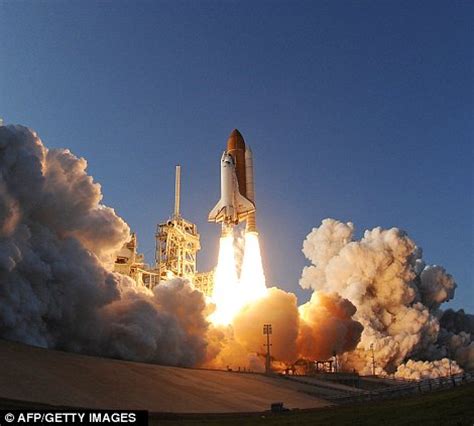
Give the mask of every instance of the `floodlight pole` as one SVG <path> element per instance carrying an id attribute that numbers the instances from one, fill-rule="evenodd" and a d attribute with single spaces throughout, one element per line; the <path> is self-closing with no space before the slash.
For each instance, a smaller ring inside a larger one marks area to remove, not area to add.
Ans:
<path id="1" fill-rule="evenodd" d="M 447 351 L 449 366 L 449 377 L 452 377 L 452 368 L 451 355 L 451 351 L 449 347 Z"/>
<path id="2" fill-rule="evenodd" d="M 373 342 L 370 346 L 371 353 L 372 357 L 372 375 L 375 376 L 375 362 L 374 351 L 374 347 Z"/>
<path id="3" fill-rule="evenodd" d="M 266 354 L 265 371 L 266 375 L 271 373 L 271 362 L 270 347 L 272 346 L 270 342 L 270 334 L 272 334 L 272 325 L 270 324 L 264 324 L 263 329 L 263 334 L 266 335 L 267 342 L 265 346 L 266 346 L 267 350 Z"/>

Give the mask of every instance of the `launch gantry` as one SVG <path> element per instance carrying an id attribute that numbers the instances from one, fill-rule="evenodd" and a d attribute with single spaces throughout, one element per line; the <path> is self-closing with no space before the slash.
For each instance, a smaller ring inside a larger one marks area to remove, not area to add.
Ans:
<path id="1" fill-rule="evenodd" d="M 156 250 L 155 254 L 156 268 L 161 280 L 166 280 L 175 277 L 181 277 L 186 278 L 192 281 L 196 273 L 196 256 L 197 252 L 200 248 L 200 237 L 197 231 L 196 225 L 182 218 L 180 212 L 180 166 L 176 165 L 175 190 L 175 206 L 173 216 L 165 223 L 158 224 L 156 235 Z"/>
<path id="2" fill-rule="evenodd" d="M 114 271 L 130 276 L 139 285 L 143 285 L 151 289 L 162 282 L 177 277 L 184 278 L 188 280 L 199 290 L 207 296 L 212 296 L 214 271 L 198 273 L 196 263 L 197 253 L 200 249 L 200 237 L 195 224 L 183 218 L 180 213 L 180 178 L 181 167 L 177 164 L 175 182 L 175 201 L 174 212 L 171 218 L 165 222 L 157 225 L 155 253 L 155 265 L 153 269 L 145 263 L 143 254 L 137 254 L 137 242 L 135 234 L 132 234 L 132 238 L 122 249 L 117 256 L 114 267 Z"/>
<path id="3" fill-rule="evenodd" d="M 156 260 L 157 270 L 161 280 L 165 280 L 174 277 L 183 277 L 192 280 L 196 272 L 196 254 L 200 247 L 199 235 L 197 233 L 196 226 L 183 218 L 178 217 L 174 217 L 164 223 L 158 224 L 156 235 Z"/>
<path id="4" fill-rule="evenodd" d="M 182 217 L 180 211 L 181 185 L 181 167 L 177 164 L 175 179 L 175 204 L 173 216 L 168 221 L 157 226 L 156 239 L 156 250 L 155 254 L 156 270 L 159 276 L 162 281 L 175 277 L 180 277 L 188 279 L 195 287 L 208 296 L 212 295 L 213 285 L 213 272 L 202 273 L 198 273 L 196 264 L 197 260 L 197 253 L 200 249 L 200 237 L 196 225 Z"/>

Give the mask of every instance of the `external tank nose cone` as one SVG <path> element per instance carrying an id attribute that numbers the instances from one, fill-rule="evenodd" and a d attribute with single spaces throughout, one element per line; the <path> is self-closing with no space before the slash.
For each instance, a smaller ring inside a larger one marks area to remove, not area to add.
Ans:
<path id="1" fill-rule="evenodd" d="M 242 134 L 236 129 L 234 129 L 231 133 L 228 139 L 227 144 L 227 150 L 231 151 L 232 150 L 241 150 L 239 149 L 245 150 L 245 143 Z"/>

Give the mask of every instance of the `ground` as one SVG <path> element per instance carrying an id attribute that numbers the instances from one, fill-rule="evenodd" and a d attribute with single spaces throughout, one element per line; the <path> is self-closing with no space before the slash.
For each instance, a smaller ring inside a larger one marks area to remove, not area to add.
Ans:
<path id="1" fill-rule="evenodd" d="M 357 396 L 362 390 L 356 388 L 315 378 L 296 378 L 292 380 L 255 374 L 169 367 L 92 357 L 45 349 L 0 340 L 0 409 L 25 408 L 39 408 L 144 409 L 150 411 L 150 424 L 155 425 L 308 425 L 383 425 L 465 425 L 474 426 L 474 383 L 461 385 L 457 388 L 398 399 L 335 406 L 338 396 Z M 294 410 L 280 414 L 272 414 L 267 411 L 272 402 L 284 402 L 285 406 Z"/>
<path id="2" fill-rule="evenodd" d="M 141 409 L 153 412 L 196 413 L 261 412 L 268 409 L 273 401 L 282 401 L 290 408 L 313 408 L 333 405 L 326 398 L 309 394 L 314 390 L 314 386 L 293 382 L 277 377 L 267 377 L 262 374 L 256 374 L 186 368 L 170 367 L 87 356 L 33 347 L 17 343 L 0 340 L 0 399 L 14 403 L 28 403 L 32 406 L 69 407 L 85 407 L 93 409 Z M 338 390 L 322 389 L 332 394 Z"/>
<path id="3" fill-rule="evenodd" d="M 150 425 L 188 425 L 192 426 L 203 425 L 243 426 L 248 425 L 320 425 L 328 426 L 333 425 L 341 426 L 346 425 L 355 426 L 359 425 L 370 426 L 431 425 L 441 426 L 450 425 L 474 425 L 474 382 L 454 389 L 446 390 L 423 395 L 420 396 L 346 406 L 331 407 L 312 410 L 296 411 L 278 415 L 264 414 L 243 416 L 234 415 L 214 417 L 210 416 L 197 416 L 185 418 L 166 419 L 161 416 L 150 416 Z"/>

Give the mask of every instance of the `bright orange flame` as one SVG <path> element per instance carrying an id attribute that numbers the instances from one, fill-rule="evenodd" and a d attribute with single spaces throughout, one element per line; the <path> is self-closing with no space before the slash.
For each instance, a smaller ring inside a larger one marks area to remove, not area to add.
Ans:
<path id="1" fill-rule="evenodd" d="M 259 299 L 265 295 L 267 291 L 265 283 L 265 278 L 262 265 L 259 242 L 257 233 L 245 233 L 245 239 L 244 254 L 241 272 L 240 282 L 237 277 L 233 239 L 233 235 L 224 236 L 220 240 L 220 247 L 217 267 L 214 279 L 214 287 L 212 300 L 216 306 L 216 311 L 208 318 L 215 324 L 226 325 L 230 324 L 235 316 L 245 304 Z"/>
<path id="2" fill-rule="evenodd" d="M 229 324 L 239 308 L 235 303 L 237 290 L 238 280 L 235 261 L 233 241 L 233 235 L 228 235 L 220 238 L 220 244 L 218 262 L 214 277 L 214 286 L 212 300 L 217 308 L 209 318 L 212 323 L 216 324 L 225 325 Z"/>
<path id="3" fill-rule="evenodd" d="M 265 277 L 263 269 L 259 243 L 258 234 L 253 232 L 249 232 L 245 234 L 245 239 L 244 254 L 240 279 L 239 292 L 241 307 L 245 304 L 259 299 L 265 296 L 267 292 Z"/>

